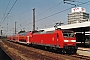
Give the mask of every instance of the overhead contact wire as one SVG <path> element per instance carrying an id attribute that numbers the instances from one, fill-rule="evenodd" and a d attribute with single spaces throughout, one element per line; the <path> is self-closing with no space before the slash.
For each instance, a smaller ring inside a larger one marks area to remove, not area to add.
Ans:
<path id="1" fill-rule="evenodd" d="M 17 1 L 18 0 L 15 0 L 15 1 L 11 8 L 4 19 L 0 26 L 1 26 L 8 16 L 13 8 Z"/>

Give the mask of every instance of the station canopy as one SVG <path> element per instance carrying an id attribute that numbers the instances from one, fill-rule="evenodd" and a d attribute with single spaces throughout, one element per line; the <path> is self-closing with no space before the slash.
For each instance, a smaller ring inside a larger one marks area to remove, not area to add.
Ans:
<path id="1" fill-rule="evenodd" d="M 64 25 L 60 26 L 57 27 L 59 28 L 69 30 L 73 30 L 75 32 L 85 32 L 90 31 L 90 21 L 85 22 L 79 23 Z M 46 31 L 51 31 L 56 29 L 53 27 L 44 29 L 42 30 Z"/>

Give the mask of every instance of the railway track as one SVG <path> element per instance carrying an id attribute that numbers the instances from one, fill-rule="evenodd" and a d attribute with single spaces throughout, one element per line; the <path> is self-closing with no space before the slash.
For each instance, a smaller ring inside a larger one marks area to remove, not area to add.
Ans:
<path id="1" fill-rule="evenodd" d="M 40 49 L 33 48 L 28 46 L 24 46 L 24 45 L 16 44 L 17 43 L 9 42 L 9 41 L 4 41 L 2 42 L 2 47 L 3 47 L 3 45 L 8 47 L 6 47 L 9 52 L 9 54 L 13 55 L 14 54 L 14 56 L 15 56 L 15 53 L 16 55 L 19 55 L 15 57 L 13 57 L 14 60 L 22 59 L 21 60 L 76 60 L 77 59 L 77 60 L 80 60 L 81 59 L 84 60 L 85 58 L 86 60 L 90 60 L 90 57 L 81 56 L 80 58 L 78 54 L 77 55 L 63 55 L 63 54 L 57 54 L 57 53 L 53 53 L 48 51 L 45 51 Z M 15 58 L 18 58 L 18 59 Z M 5 44 L 5 45 L 4 44 Z M 19 58 L 18 58 L 19 57 Z M 82 57 L 82 58 L 81 58 Z"/>

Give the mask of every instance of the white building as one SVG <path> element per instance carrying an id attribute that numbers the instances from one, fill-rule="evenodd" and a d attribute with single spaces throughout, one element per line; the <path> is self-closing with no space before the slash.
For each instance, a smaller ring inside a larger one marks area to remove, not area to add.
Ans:
<path id="1" fill-rule="evenodd" d="M 90 14 L 86 13 L 86 9 L 81 7 L 75 7 L 77 8 L 72 8 L 71 11 L 72 12 L 68 14 L 68 24 L 79 23 L 81 23 L 89 20 L 89 15 Z"/>

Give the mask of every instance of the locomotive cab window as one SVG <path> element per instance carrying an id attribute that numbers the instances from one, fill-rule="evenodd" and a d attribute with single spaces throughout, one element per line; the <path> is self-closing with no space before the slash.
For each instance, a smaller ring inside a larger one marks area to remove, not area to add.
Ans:
<path id="1" fill-rule="evenodd" d="M 75 37 L 74 33 L 71 31 L 63 31 L 63 36 L 66 37 L 70 37 L 68 38 L 72 37 Z"/>

